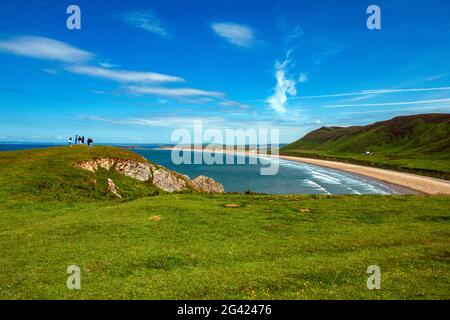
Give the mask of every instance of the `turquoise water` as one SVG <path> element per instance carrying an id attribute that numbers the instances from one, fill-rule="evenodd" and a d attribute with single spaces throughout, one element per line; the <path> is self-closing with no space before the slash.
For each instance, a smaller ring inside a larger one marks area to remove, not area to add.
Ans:
<path id="1" fill-rule="evenodd" d="M 280 161 L 278 174 L 271 176 L 264 176 L 260 174 L 261 164 L 251 165 L 247 156 L 235 156 L 235 164 L 238 158 L 244 159 L 246 164 L 223 165 L 189 164 L 176 165 L 171 161 L 171 150 L 145 149 L 134 149 L 133 151 L 140 154 L 149 160 L 186 175 L 192 178 L 202 175 L 211 177 L 222 184 L 227 192 L 242 192 L 249 191 L 261 193 L 284 194 L 398 194 L 395 190 L 388 186 L 377 181 L 340 171 L 312 165 L 283 160 Z"/>

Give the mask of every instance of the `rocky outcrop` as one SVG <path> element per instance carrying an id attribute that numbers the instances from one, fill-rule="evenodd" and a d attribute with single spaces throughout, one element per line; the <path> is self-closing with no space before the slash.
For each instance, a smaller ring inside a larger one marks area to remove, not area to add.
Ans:
<path id="1" fill-rule="evenodd" d="M 108 178 L 108 190 L 112 193 L 119 198 L 123 198 L 122 197 L 117 191 L 117 188 L 113 180 Z"/>
<path id="2" fill-rule="evenodd" d="M 115 162 L 113 159 L 109 159 L 105 158 L 107 159 L 97 159 L 96 162 L 98 166 L 104 169 L 109 171 L 109 170 L 114 166 Z"/>
<path id="3" fill-rule="evenodd" d="M 214 180 L 214 179 L 201 175 L 190 182 L 195 191 L 210 193 L 224 193 L 224 187 L 219 183 Z"/>
<path id="4" fill-rule="evenodd" d="M 115 168 L 117 172 L 134 179 L 141 181 L 149 181 L 152 177 L 152 173 L 156 168 L 152 165 L 148 163 L 144 163 L 130 160 L 117 160 Z"/>
<path id="5" fill-rule="evenodd" d="M 186 177 L 175 174 L 164 168 L 160 168 L 153 173 L 153 184 L 159 188 L 167 192 L 179 192 L 185 190 L 187 185 L 187 181 Z"/>
<path id="6" fill-rule="evenodd" d="M 95 173 L 98 169 L 98 166 L 95 160 L 91 160 L 87 161 L 84 161 L 80 163 L 77 164 L 78 167 L 85 170 Z"/>
<path id="7" fill-rule="evenodd" d="M 100 169 L 104 169 L 108 171 L 113 170 L 128 177 L 144 182 L 151 181 L 157 188 L 171 193 L 185 191 L 190 188 L 198 192 L 211 193 L 223 193 L 224 189 L 222 185 L 211 178 L 204 176 L 200 176 L 192 181 L 188 176 L 179 174 L 163 167 L 158 167 L 148 162 L 142 162 L 133 160 L 105 158 L 99 159 L 92 159 L 77 163 L 76 166 L 82 169 L 95 173 Z M 114 182 L 108 178 L 108 190 L 117 196 L 121 197 Z"/>

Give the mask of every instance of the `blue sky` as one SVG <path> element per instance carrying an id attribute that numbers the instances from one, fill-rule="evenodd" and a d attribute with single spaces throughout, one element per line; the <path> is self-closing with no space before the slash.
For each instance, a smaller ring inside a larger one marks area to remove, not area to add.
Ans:
<path id="1" fill-rule="evenodd" d="M 400 115 L 450 111 L 450 3 L 446 0 L 408 1 L 281 1 L 231 0 L 97 1 L 2 0 L 0 4 L 0 141 L 23 141 L 62 142 L 78 133 L 93 137 L 98 142 L 146 143 L 169 142 L 174 129 L 191 127 L 194 120 L 204 120 L 204 127 L 221 129 L 280 128 L 281 142 L 290 142 L 321 126 L 366 124 Z M 68 30 L 66 26 L 66 9 L 71 3 L 81 7 L 81 30 Z M 366 27 L 367 7 L 376 3 L 381 9 L 381 30 L 370 30 Z"/>

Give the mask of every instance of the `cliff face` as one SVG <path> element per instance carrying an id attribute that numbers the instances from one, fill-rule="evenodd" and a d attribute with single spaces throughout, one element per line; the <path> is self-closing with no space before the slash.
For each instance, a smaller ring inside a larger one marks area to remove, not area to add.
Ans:
<path id="1" fill-rule="evenodd" d="M 224 189 L 222 185 L 211 178 L 203 176 L 200 176 L 192 181 L 188 176 L 178 174 L 178 173 L 163 167 L 157 166 L 147 162 L 142 162 L 131 160 L 107 158 L 100 158 L 79 162 L 75 165 L 82 169 L 95 173 L 101 168 L 107 171 L 114 170 L 118 173 L 142 182 L 150 182 L 158 188 L 167 192 L 179 192 L 188 190 L 190 188 L 198 192 L 209 193 L 224 193 Z M 110 191 L 119 196 L 113 181 L 111 179 L 110 186 Z"/>

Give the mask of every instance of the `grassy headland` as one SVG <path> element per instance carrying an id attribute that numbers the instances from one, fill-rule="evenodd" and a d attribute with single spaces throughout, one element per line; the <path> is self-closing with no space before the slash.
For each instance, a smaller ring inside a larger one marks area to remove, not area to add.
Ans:
<path id="1" fill-rule="evenodd" d="M 99 170 L 96 174 L 73 167 L 75 162 L 96 157 L 109 157 L 142 160 L 139 156 L 126 150 L 104 147 L 90 149 L 80 146 L 0 153 L 0 298 L 27 299 L 91 299 L 320 299 L 450 299 L 450 252 L 448 245 L 450 238 L 449 196 L 306 196 L 170 194 L 160 193 L 150 184 L 119 175 L 112 177 L 125 196 L 122 200 L 113 196 L 106 190 L 106 179 L 116 173 Z M 382 290 L 369 291 L 366 287 L 366 267 L 376 264 L 382 269 Z M 82 290 L 66 289 L 67 266 L 74 264 L 81 267 Z"/>
<path id="2" fill-rule="evenodd" d="M 301 139 L 280 149 L 280 154 L 294 156 L 318 158 L 352 163 L 426 175 L 450 180 L 450 114 L 426 114 L 412 116 L 398 117 L 391 120 L 379 122 L 371 125 L 354 127 L 323 127 L 308 134 Z M 365 155 L 365 151 L 371 151 L 371 155 Z"/>

